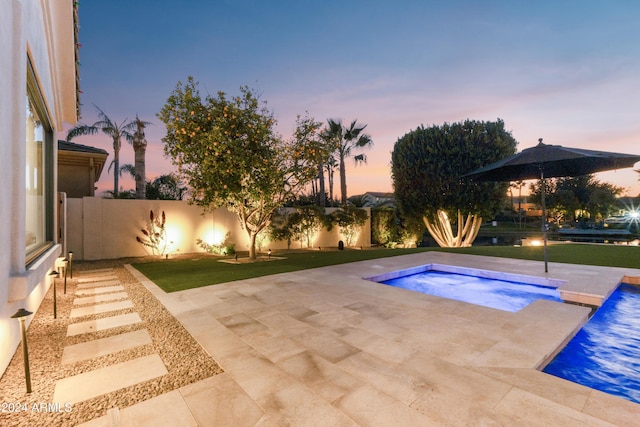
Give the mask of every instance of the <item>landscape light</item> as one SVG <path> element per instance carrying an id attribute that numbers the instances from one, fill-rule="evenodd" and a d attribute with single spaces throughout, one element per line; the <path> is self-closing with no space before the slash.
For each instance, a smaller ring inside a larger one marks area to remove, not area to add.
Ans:
<path id="1" fill-rule="evenodd" d="M 52 270 L 48 275 L 53 277 L 53 305 L 54 319 L 58 318 L 57 317 L 57 306 L 56 285 L 56 278 L 59 277 L 59 272 L 55 270 Z"/>
<path id="2" fill-rule="evenodd" d="M 74 255 L 73 251 L 69 251 L 68 253 L 69 265 L 70 274 L 70 278 L 73 279 L 73 271 L 72 267 L 73 253 Z"/>
<path id="3" fill-rule="evenodd" d="M 69 264 L 69 260 L 66 258 L 64 260 L 63 258 L 64 268 L 64 294 L 66 294 L 67 280 L 67 268 Z"/>
<path id="4" fill-rule="evenodd" d="M 31 393 L 31 383 L 29 363 L 28 356 L 28 351 L 26 333 L 25 318 L 33 313 L 21 307 L 15 314 L 10 317 L 19 319 L 20 324 L 22 340 L 25 375 L 27 393 Z"/>

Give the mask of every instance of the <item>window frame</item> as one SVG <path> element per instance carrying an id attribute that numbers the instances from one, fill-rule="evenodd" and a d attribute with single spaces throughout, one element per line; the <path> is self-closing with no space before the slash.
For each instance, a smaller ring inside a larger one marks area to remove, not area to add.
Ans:
<path id="1" fill-rule="evenodd" d="M 44 228 L 44 241 L 28 251 L 25 245 L 25 266 L 27 267 L 35 261 L 54 244 L 54 158 L 53 129 L 45 103 L 36 76 L 31 60 L 27 58 L 26 100 L 25 111 L 25 124 L 26 122 L 26 112 L 31 106 L 41 122 L 43 139 L 42 143 L 43 177 L 44 221 L 42 225 Z M 25 197 L 25 217 L 27 217 L 27 203 Z M 26 234 L 26 222 L 25 220 L 24 230 Z M 27 192 L 25 184 L 24 192 Z M 26 144 L 26 137 L 23 143 Z"/>

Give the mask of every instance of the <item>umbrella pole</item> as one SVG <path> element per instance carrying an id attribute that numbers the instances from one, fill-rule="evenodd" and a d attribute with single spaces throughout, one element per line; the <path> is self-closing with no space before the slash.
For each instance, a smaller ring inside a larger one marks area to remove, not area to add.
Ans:
<path id="1" fill-rule="evenodd" d="M 544 176 L 544 172 L 541 168 L 541 197 L 542 217 L 542 221 L 541 229 L 543 236 L 543 253 L 544 261 L 545 273 L 548 273 L 548 267 L 547 244 L 547 234 L 546 213 L 546 189 Z"/>

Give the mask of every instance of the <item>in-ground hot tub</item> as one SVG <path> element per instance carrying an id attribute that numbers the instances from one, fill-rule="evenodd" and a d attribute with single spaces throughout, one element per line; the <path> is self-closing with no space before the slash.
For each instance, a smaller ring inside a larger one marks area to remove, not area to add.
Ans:
<path id="1" fill-rule="evenodd" d="M 429 264 L 421 266 L 364 278 L 375 282 L 432 295 L 512 312 L 517 311 L 538 299 L 544 299 L 561 302 L 560 294 L 556 289 L 565 281 L 537 277 L 439 264 Z"/>

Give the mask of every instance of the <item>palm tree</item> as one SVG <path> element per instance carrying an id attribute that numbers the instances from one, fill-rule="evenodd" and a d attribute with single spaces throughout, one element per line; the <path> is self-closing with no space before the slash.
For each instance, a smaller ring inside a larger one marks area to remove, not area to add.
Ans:
<path id="1" fill-rule="evenodd" d="M 136 129 L 133 135 L 131 142 L 134 150 L 135 168 L 135 174 L 134 176 L 136 184 L 136 199 L 146 199 L 146 171 L 145 156 L 147 143 L 144 132 L 145 126 L 151 123 L 140 120 L 136 114 L 136 118 L 133 123 L 136 125 Z"/>
<path id="2" fill-rule="evenodd" d="M 337 165 L 335 158 L 331 155 L 325 165 L 326 169 L 329 188 L 329 201 L 334 205 L 334 172 Z"/>
<path id="3" fill-rule="evenodd" d="M 129 121 L 126 119 L 119 123 L 110 119 L 99 107 L 95 106 L 98 111 L 99 120 L 92 125 L 80 124 L 68 131 L 66 139 L 69 141 L 78 136 L 87 135 L 92 135 L 101 132 L 111 137 L 113 142 L 114 158 L 108 169 L 110 171 L 112 165 L 114 168 L 114 187 L 113 194 L 117 199 L 118 193 L 118 187 L 120 171 L 119 158 L 119 154 L 121 146 L 121 139 L 124 138 L 128 141 L 133 141 L 133 135 L 130 133 L 137 125 L 135 121 Z"/>
<path id="4" fill-rule="evenodd" d="M 365 148 L 370 147 L 373 143 L 369 135 L 362 133 L 366 126 L 357 126 L 357 120 L 354 120 L 349 127 L 344 127 L 339 120 L 328 119 L 329 132 L 337 147 L 336 151 L 339 163 L 340 184 L 341 190 L 341 204 L 346 206 L 347 200 L 346 169 L 345 164 L 345 159 L 352 156 L 352 150 L 359 148 Z M 356 164 L 361 162 L 366 163 L 366 156 L 361 153 L 353 156 Z"/>

